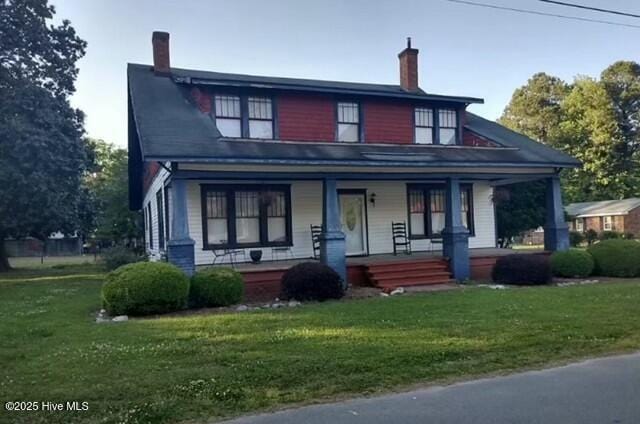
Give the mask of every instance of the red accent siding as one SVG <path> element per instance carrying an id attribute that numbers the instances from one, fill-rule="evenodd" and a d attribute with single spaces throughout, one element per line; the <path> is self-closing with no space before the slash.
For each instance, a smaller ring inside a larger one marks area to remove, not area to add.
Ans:
<path id="1" fill-rule="evenodd" d="M 156 176 L 160 169 L 160 164 L 156 162 L 144 162 L 143 167 L 143 196 L 146 194 L 153 181 L 155 176 Z"/>
<path id="2" fill-rule="evenodd" d="M 365 143 L 380 143 L 413 144 L 413 108 L 410 104 L 394 102 L 367 102 L 363 104 L 365 132 Z"/>
<path id="3" fill-rule="evenodd" d="M 323 96 L 295 95 L 283 95 L 277 98 L 277 104 L 279 128 L 279 135 L 281 140 L 302 141 L 335 141 L 335 101 L 328 97 Z"/>
<path id="4" fill-rule="evenodd" d="M 463 130 L 463 145 L 467 146 L 486 147 L 500 147 L 496 143 L 486 139 L 468 130 Z"/>
<path id="5" fill-rule="evenodd" d="M 195 86 L 191 91 L 191 95 L 199 110 L 203 113 L 210 113 L 212 106 L 211 99 L 211 95 L 207 92 L 199 89 Z"/>

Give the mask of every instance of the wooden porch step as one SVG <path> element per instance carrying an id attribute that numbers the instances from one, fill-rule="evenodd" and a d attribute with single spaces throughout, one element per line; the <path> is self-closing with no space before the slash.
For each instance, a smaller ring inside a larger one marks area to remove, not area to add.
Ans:
<path id="1" fill-rule="evenodd" d="M 382 283 L 391 282 L 397 280 L 411 280 L 425 278 L 431 278 L 433 277 L 449 279 L 452 276 L 448 270 L 437 270 L 439 271 L 427 272 L 427 273 L 420 271 L 407 272 L 387 273 L 383 274 L 377 273 L 373 274 L 369 273 L 370 279 L 375 283 Z"/>
<path id="2" fill-rule="evenodd" d="M 449 284 L 455 283 L 455 280 L 450 278 L 444 279 L 441 278 L 425 279 L 424 278 L 416 281 L 405 281 L 394 283 L 386 283 L 376 286 L 382 289 L 387 292 L 400 287 L 406 288 L 407 287 L 412 287 L 427 286 Z"/>
<path id="3" fill-rule="evenodd" d="M 417 270 L 422 270 L 429 271 L 427 270 L 448 269 L 449 263 L 444 260 L 432 261 L 423 261 L 399 262 L 383 264 L 379 263 L 367 265 L 368 271 L 373 273 L 380 272 L 402 271 Z"/>
<path id="4" fill-rule="evenodd" d="M 367 270 L 369 274 L 373 275 L 377 275 L 381 276 L 390 275 L 401 273 L 412 273 L 419 272 L 423 274 L 429 274 L 435 272 L 448 272 L 450 266 L 446 263 L 440 263 L 438 264 L 429 264 L 425 265 L 415 264 L 408 264 L 405 266 L 397 267 L 399 266 L 393 266 L 381 268 L 372 269 L 370 268 Z"/>
<path id="5" fill-rule="evenodd" d="M 442 258 L 423 258 L 414 260 L 405 260 L 378 262 L 367 265 L 367 274 L 374 285 L 385 290 L 392 290 L 399 287 L 404 287 L 450 283 L 452 280 L 448 261 Z"/>

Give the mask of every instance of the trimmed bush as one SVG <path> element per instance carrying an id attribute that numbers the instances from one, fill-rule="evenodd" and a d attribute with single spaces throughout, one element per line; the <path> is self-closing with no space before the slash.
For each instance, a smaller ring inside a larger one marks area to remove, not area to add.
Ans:
<path id="1" fill-rule="evenodd" d="M 556 276 L 572 278 L 577 277 L 577 278 L 589 276 L 593 271 L 595 265 L 594 260 L 590 253 L 584 250 L 572 249 L 571 250 L 555 252 L 550 257 L 552 272 Z"/>
<path id="2" fill-rule="evenodd" d="M 323 264 L 316 262 L 305 262 L 294 266 L 285 272 L 281 280 L 283 297 L 287 299 L 294 299 L 302 301 L 309 300 L 313 300 L 322 301 L 330 299 L 338 299 L 344 296 L 343 282 L 340 276 L 331 268 Z"/>
<path id="3" fill-rule="evenodd" d="M 570 245 L 573 247 L 577 247 L 585 241 L 585 236 L 580 232 L 575 231 L 571 231 L 570 233 L 569 231 L 569 237 Z"/>
<path id="4" fill-rule="evenodd" d="M 186 307 L 189 291 L 189 279 L 180 269 L 170 264 L 161 262 L 140 262 L 123 266 L 109 273 L 102 288 L 103 305 L 111 315 L 140 315 L 171 312 Z"/>
<path id="5" fill-rule="evenodd" d="M 604 276 L 619 277 L 633 277 L 640 276 L 640 243 L 634 240 L 612 239 L 599 242 L 588 248 L 588 252 L 592 255 L 595 262 L 595 274 Z"/>
<path id="6" fill-rule="evenodd" d="M 144 260 L 144 257 L 141 257 L 131 250 L 123 246 L 114 246 L 104 251 L 101 256 L 101 260 L 107 270 L 110 271 L 114 270 L 126 264 L 139 262 Z"/>
<path id="7" fill-rule="evenodd" d="M 619 239 L 623 237 L 622 236 L 621 234 L 615 231 L 603 231 L 598 235 L 598 239 L 601 240 Z"/>
<path id="8" fill-rule="evenodd" d="M 493 281 L 503 284 L 526 285 L 540 285 L 550 283 L 552 276 L 550 262 L 548 256 L 535 254 L 513 254 L 504 256 L 498 258 L 492 270 L 492 277 Z"/>
<path id="9" fill-rule="evenodd" d="M 242 275 L 231 268 L 225 267 L 210 267 L 197 272 L 192 278 L 190 292 L 190 298 L 192 305 L 200 307 L 207 307 L 226 306 L 238 303 L 242 300 L 244 289 L 244 285 Z"/>

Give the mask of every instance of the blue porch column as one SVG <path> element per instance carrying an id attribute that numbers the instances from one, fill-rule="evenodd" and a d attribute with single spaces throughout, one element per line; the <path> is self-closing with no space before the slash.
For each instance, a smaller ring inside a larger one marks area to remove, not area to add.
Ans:
<path id="1" fill-rule="evenodd" d="M 560 181 L 558 175 L 547 179 L 546 202 L 546 222 L 544 228 L 544 240 L 545 250 L 550 251 L 560 251 L 569 249 L 569 233 L 568 226 L 565 220 Z"/>
<path id="2" fill-rule="evenodd" d="M 467 229 L 462 225 L 461 210 L 461 202 L 460 183 L 457 178 L 447 178 L 445 196 L 446 200 L 445 217 L 445 226 L 442 232 L 443 240 L 443 255 L 450 259 L 450 265 L 453 276 L 457 281 L 462 281 L 470 278 L 470 266 L 468 240 L 469 235 Z"/>
<path id="3" fill-rule="evenodd" d="M 332 178 L 323 179 L 323 213 L 322 232 L 319 237 L 320 245 L 320 259 L 322 263 L 330 267 L 340 275 L 346 288 L 347 283 L 346 268 L 346 255 L 345 236 L 341 228 L 341 223 L 336 180 Z"/>
<path id="4" fill-rule="evenodd" d="M 188 210 L 186 190 L 186 180 L 175 179 L 171 183 L 171 203 L 172 207 L 171 222 L 171 234 L 170 239 L 167 244 L 167 249 L 168 261 L 183 270 L 189 276 L 193 275 L 195 271 L 194 247 L 195 241 L 189 237 L 188 220 Z"/>

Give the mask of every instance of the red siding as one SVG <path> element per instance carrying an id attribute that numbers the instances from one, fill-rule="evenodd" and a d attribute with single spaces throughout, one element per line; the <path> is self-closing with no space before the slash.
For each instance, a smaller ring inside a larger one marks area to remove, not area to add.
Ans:
<path id="1" fill-rule="evenodd" d="M 463 130 L 463 145 L 467 146 L 488 147 L 497 147 L 497 144 L 478 135 L 468 130 Z"/>
<path id="2" fill-rule="evenodd" d="M 328 97 L 323 96 L 295 95 L 283 95 L 277 98 L 279 129 L 279 135 L 281 140 L 304 141 L 335 141 L 335 101 Z"/>
<path id="3" fill-rule="evenodd" d="M 198 107 L 199 110 L 203 113 L 210 113 L 212 109 L 211 99 L 211 95 L 207 92 L 200 89 L 196 87 L 191 90 L 191 94 L 192 98 Z"/>
<path id="4" fill-rule="evenodd" d="M 154 177 L 156 176 L 160 169 L 159 163 L 155 162 L 144 162 L 143 167 L 143 196 L 146 194 L 153 181 Z"/>
<path id="5" fill-rule="evenodd" d="M 367 102 L 363 104 L 365 132 L 365 142 L 370 143 L 385 143 L 408 144 L 413 143 L 413 108 L 410 104 L 383 102 Z"/>

